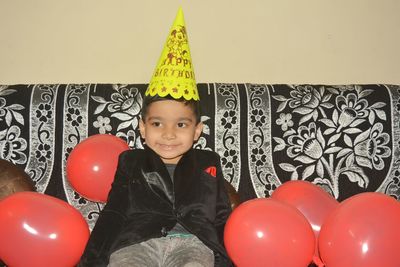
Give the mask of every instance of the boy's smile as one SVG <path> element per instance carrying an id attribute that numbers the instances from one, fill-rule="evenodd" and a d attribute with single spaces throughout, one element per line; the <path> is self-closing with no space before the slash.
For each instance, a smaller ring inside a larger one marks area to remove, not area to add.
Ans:
<path id="1" fill-rule="evenodd" d="M 162 100 L 151 103 L 148 107 L 146 117 L 140 120 L 139 127 L 142 138 L 144 138 L 147 145 L 159 155 L 164 163 L 173 164 L 177 164 L 181 157 L 186 152 L 192 147 L 194 142 L 198 139 L 202 131 L 203 126 L 201 122 L 196 125 L 196 117 L 192 109 L 183 102 L 172 100 Z"/>

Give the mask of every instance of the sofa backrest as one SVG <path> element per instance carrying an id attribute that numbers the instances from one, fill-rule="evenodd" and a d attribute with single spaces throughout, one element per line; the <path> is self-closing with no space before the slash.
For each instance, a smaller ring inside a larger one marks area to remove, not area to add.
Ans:
<path id="1" fill-rule="evenodd" d="M 242 201 L 257 197 L 267 197 L 281 184 L 290 180 L 305 180 L 321 186 L 339 201 L 358 193 L 369 191 L 379 191 L 400 198 L 400 179 L 399 162 L 400 128 L 399 113 L 400 107 L 399 86 L 378 84 L 364 85 L 313 85 L 204 83 L 198 85 L 201 100 L 202 120 L 205 125 L 202 136 L 196 144 L 195 148 L 214 150 L 220 154 L 225 178 L 240 194 Z M 0 85 L 0 157 L 22 167 L 35 183 L 38 191 L 66 200 L 80 211 L 92 227 L 103 204 L 87 201 L 72 189 L 65 174 L 66 161 L 73 148 L 81 141 L 94 134 L 105 133 L 116 135 L 128 143 L 131 148 L 140 148 L 142 144 L 138 130 L 139 115 L 146 84 L 35 84 L 31 85 Z"/>

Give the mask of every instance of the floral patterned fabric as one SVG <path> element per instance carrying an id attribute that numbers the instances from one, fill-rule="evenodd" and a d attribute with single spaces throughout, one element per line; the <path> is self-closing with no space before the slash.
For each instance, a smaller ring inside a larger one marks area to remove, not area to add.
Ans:
<path id="1" fill-rule="evenodd" d="M 400 199 L 400 171 L 399 167 L 400 125 L 400 87 L 396 85 L 312 85 L 232 84 L 210 83 L 199 85 L 204 131 L 194 148 L 214 150 L 220 154 L 225 177 L 239 193 L 243 200 L 259 197 L 267 197 L 281 184 L 290 180 L 306 180 L 320 186 L 340 201 L 355 194 L 368 191 L 379 191 Z M 35 183 L 38 191 L 64 199 L 77 208 L 92 228 L 103 205 L 86 200 L 72 189 L 65 174 L 67 157 L 79 142 L 94 134 L 113 134 L 127 142 L 131 148 L 139 148 L 143 146 L 138 130 L 139 115 L 146 84 L 37 84 L 33 85 L 0 85 L 0 157 L 24 168 Z"/>

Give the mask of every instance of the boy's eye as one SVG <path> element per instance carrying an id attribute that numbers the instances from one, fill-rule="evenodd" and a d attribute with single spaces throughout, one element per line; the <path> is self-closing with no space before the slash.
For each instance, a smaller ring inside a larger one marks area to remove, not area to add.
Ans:
<path id="1" fill-rule="evenodd" d="M 159 122 L 152 122 L 151 125 L 155 127 L 157 127 L 161 126 L 161 123 Z"/>
<path id="2" fill-rule="evenodd" d="M 187 124 L 182 122 L 180 122 L 176 125 L 180 128 L 183 128 L 187 126 Z"/>

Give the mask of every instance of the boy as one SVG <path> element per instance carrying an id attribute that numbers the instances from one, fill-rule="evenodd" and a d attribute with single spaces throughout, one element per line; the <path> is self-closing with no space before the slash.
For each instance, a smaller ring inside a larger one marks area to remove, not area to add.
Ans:
<path id="1" fill-rule="evenodd" d="M 228 195 L 225 190 L 222 172 L 218 155 L 213 152 L 192 149 L 193 143 L 198 139 L 202 131 L 203 125 L 200 121 L 198 93 L 192 76 L 188 77 L 191 81 L 170 81 L 171 87 L 166 87 L 160 73 L 157 69 L 155 73 L 146 93 L 142 109 L 142 118 L 139 124 L 140 133 L 145 142 L 144 149 L 129 150 L 121 154 L 112 188 L 109 194 L 107 203 L 99 217 L 80 262 L 80 266 L 137 266 L 144 267 L 169 266 L 173 267 L 188 266 L 232 266 L 223 246 L 223 234 L 225 223 L 231 211 Z M 186 57 L 189 52 L 188 47 L 179 46 L 180 51 L 185 51 Z M 169 58 L 179 58 L 177 54 L 171 55 L 171 50 L 165 54 Z M 158 67 L 165 66 L 166 60 L 161 59 Z M 186 70 L 181 67 L 180 71 L 193 73 L 191 69 Z M 187 56 L 185 66 L 191 68 Z M 170 67 L 182 62 L 171 62 Z M 177 17 L 183 18 L 180 10 Z M 176 31 L 172 29 L 170 33 L 176 35 Z M 179 85 L 185 89 L 178 91 Z M 180 30 L 185 28 L 179 25 Z M 184 43 L 180 38 L 180 44 Z"/>
<path id="2" fill-rule="evenodd" d="M 122 153 L 119 160 L 119 164 L 107 204 L 103 210 L 93 231 L 84 255 L 81 260 L 82 266 L 106 266 L 111 255 L 109 266 L 182 266 L 186 263 L 193 263 L 189 266 L 229 266 L 226 254 L 222 244 L 224 224 L 230 213 L 230 204 L 224 187 L 222 174 L 218 156 L 213 152 L 192 149 L 193 142 L 201 135 L 202 125 L 195 110 L 196 103 L 156 97 L 145 98 L 140 127 L 140 132 L 146 143 L 144 150 L 133 150 Z M 192 261 L 198 261 L 196 265 Z"/>

